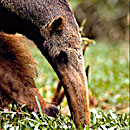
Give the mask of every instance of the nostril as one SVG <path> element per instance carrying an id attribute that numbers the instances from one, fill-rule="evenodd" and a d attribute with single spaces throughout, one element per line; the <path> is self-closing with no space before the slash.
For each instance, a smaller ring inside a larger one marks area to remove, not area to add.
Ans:
<path id="1" fill-rule="evenodd" d="M 62 50 L 61 50 L 59 54 L 57 54 L 56 58 L 58 63 L 63 63 L 67 64 L 68 60 L 68 57 L 66 52 Z"/>

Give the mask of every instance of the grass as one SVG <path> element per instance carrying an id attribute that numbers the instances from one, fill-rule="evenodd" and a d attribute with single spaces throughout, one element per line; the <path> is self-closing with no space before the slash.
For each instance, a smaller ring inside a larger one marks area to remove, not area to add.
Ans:
<path id="1" fill-rule="evenodd" d="M 110 109 L 111 107 L 111 106 L 116 109 L 120 109 L 120 110 L 125 108 L 128 107 L 129 95 L 129 61 L 127 44 L 112 44 L 108 42 L 107 41 L 104 45 L 101 41 L 100 45 L 98 42 L 96 46 L 90 46 L 86 52 L 85 57 L 85 62 L 86 66 L 89 65 L 90 65 L 89 81 L 89 89 L 90 87 L 93 94 L 98 100 L 103 101 L 103 99 L 104 99 L 108 100 L 106 102 L 108 106 L 110 103 Z"/>
<path id="2" fill-rule="evenodd" d="M 90 130 L 106 130 L 104 129 L 113 130 L 129 130 L 129 120 L 128 105 L 129 97 L 128 93 L 129 89 L 129 67 L 128 52 L 128 48 L 126 43 L 120 44 L 114 43 L 112 44 L 107 41 L 99 41 L 96 45 L 92 45 L 87 48 L 84 58 L 85 66 L 90 65 L 89 78 L 89 88 L 91 89 L 92 93 L 96 98 L 96 100 L 100 102 L 100 105 L 96 108 L 91 109 L 91 126 Z M 59 114 L 57 119 L 40 114 L 42 113 L 37 114 L 33 112 L 28 112 L 25 105 L 20 108 L 17 108 L 17 103 L 13 103 L 9 111 L 4 109 L 0 110 L 0 129 L 7 130 L 11 129 L 12 130 L 22 130 L 26 129 L 31 130 L 36 130 L 40 129 L 47 130 L 47 129 L 52 130 L 63 130 L 68 129 L 74 130 L 75 126 L 72 119 L 67 115 Z M 40 92 L 44 98 L 49 102 L 53 96 L 53 94 L 58 82 L 58 78 L 51 67 L 45 59 L 35 47 L 31 47 L 31 51 L 38 65 L 39 74 L 36 80 L 36 84 Z M 65 99 L 62 104 L 62 108 L 66 107 L 67 103 Z M 85 130 L 90 129 L 86 126 Z M 102 105 L 104 109 L 106 110 L 102 110 Z M 63 111 L 63 109 L 60 110 Z"/>
<path id="3" fill-rule="evenodd" d="M 64 116 L 60 114 L 58 115 L 57 119 L 50 117 L 49 117 L 45 115 L 37 114 L 34 112 L 29 112 L 26 110 L 24 110 L 25 112 L 22 111 L 17 109 L 17 111 L 15 110 L 8 112 L 1 111 L 0 114 L 0 129 L 9 130 L 9 129 L 14 130 L 25 130 L 23 129 L 32 130 L 54 130 L 75 130 L 75 126 L 70 116 Z M 129 130 L 129 115 L 130 114 L 126 113 L 119 114 L 110 110 L 108 112 L 104 112 L 100 110 L 93 109 L 92 111 L 91 109 L 91 127 L 90 129 L 86 126 L 85 130 L 98 130 L 96 129 L 103 130 L 107 129 L 110 130 Z"/>

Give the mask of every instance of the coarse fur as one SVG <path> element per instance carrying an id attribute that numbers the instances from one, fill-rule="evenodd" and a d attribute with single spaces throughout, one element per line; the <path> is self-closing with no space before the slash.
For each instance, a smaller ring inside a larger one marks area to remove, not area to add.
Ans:
<path id="1" fill-rule="evenodd" d="M 28 109 L 33 110 L 36 112 L 40 111 L 39 110 L 35 99 L 35 96 L 37 96 L 39 101 L 41 105 L 41 107 L 44 113 L 51 116 L 56 117 L 56 115 L 58 111 L 56 107 L 50 104 L 47 104 L 43 99 L 35 85 L 35 78 L 37 74 L 36 62 L 33 59 L 28 49 L 25 45 L 23 41 L 23 37 L 16 35 L 9 35 L 2 32 L 0 32 L 0 107 L 2 107 L 6 106 L 10 103 L 11 103 L 15 100 L 16 100 L 18 105 L 21 105 L 26 104 Z M 52 111 L 53 109 L 53 113 Z"/>
<path id="2" fill-rule="evenodd" d="M 26 103 L 27 102 L 22 95 L 24 96 L 27 94 L 23 95 L 25 93 L 28 91 L 28 88 L 35 88 L 35 82 L 34 82 L 37 72 L 36 66 L 36 62 L 33 59 L 29 51 L 25 45 L 24 45 L 22 37 L 15 35 L 9 35 L 2 32 L 0 32 L 0 81 L 1 81 L 0 85 L 1 93 L 6 93 L 7 96 L 8 94 L 8 98 L 12 97 L 12 100 L 16 99 L 16 102 L 18 99 L 18 103 L 22 105 L 22 103 Z M 4 106 L 6 105 L 4 101 L 4 100 L 8 100 L 7 98 L 3 98 L 5 99 L 3 100 L 0 100 L 0 106 Z M 3 97 L 1 96 L 0 96 L 1 99 Z M 30 97 L 28 96 L 27 96 L 28 98 Z M 25 92 L 23 91 L 25 90 Z M 23 94 L 21 94 L 22 92 Z M 28 93 L 29 95 L 29 92 Z"/>

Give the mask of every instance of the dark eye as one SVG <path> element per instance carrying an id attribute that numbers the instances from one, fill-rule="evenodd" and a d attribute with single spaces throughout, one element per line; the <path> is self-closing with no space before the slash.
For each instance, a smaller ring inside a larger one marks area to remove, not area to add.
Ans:
<path id="1" fill-rule="evenodd" d="M 56 58 L 58 63 L 63 63 L 67 64 L 68 60 L 68 57 L 66 52 L 62 50 L 61 50 L 59 54 L 57 54 Z"/>

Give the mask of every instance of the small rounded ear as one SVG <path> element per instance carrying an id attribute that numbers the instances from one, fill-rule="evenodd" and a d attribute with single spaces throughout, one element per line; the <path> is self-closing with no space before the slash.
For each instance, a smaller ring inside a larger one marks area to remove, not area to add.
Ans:
<path id="1" fill-rule="evenodd" d="M 58 16 L 56 17 L 50 22 L 48 26 L 48 30 L 50 33 L 51 34 L 55 32 L 56 31 L 62 31 L 65 25 L 65 18 L 62 16 Z"/>
<path id="2" fill-rule="evenodd" d="M 65 18 L 62 16 L 58 16 L 56 17 L 49 22 L 50 23 L 46 25 L 41 28 L 40 31 L 41 35 L 46 38 L 46 37 L 51 36 L 54 32 L 58 32 L 62 31 L 65 25 Z"/>

